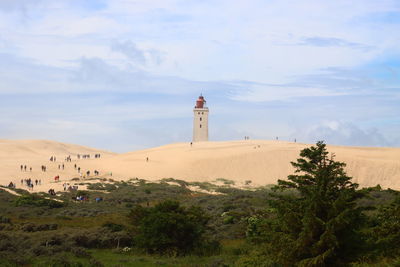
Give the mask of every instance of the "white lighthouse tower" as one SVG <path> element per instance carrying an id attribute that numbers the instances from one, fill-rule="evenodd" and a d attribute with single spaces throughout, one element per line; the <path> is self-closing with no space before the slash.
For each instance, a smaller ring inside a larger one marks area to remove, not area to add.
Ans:
<path id="1" fill-rule="evenodd" d="M 207 106 L 206 108 L 206 101 L 202 95 L 200 95 L 196 102 L 196 105 L 193 110 L 194 112 L 193 134 L 193 142 L 208 141 L 208 113 L 209 111 Z"/>

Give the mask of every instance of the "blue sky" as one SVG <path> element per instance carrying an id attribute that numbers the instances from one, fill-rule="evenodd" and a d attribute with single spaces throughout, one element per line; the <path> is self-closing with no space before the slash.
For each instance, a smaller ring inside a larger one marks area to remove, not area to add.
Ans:
<path id="1" fill-rule="evenodd" d="M 254 139 L 279 139 L 311 143 L 321 139 L 332 144 L 370 146 L 400 146 L 400 3 L 396 0 L 338 0 L 334 1 L 308 0 L 185 1 L 179 0 L 99 0 L 95 1 L 57 0 L 0 0 L 0 139 L 48 139 L 97 147 L 122 152 L 176 142 L 190 142 L 192 133 L 192 109 L 199 94 L 203 93 L 210 109 L 210 140 L 234 140 L 249 136 Z"/>

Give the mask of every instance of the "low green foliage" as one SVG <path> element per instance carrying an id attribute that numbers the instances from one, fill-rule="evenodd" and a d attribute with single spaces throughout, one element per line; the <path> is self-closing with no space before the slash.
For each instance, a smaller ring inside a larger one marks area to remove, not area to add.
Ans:
<path id="1" fill-rule="evenodd" d="M 206 240 L 204 240 L 204 234 L 206 230 L 206 226 L 209 219 L 201 208 L 195 207 L 184 208 L 176 201 L 167 200 L 159 203 L 153 207 L 147 208 L 140 206 L 136 206 L 131 212 L 129 216 L 134 226 L 134 238 L 136 245 L 144 249 L 150 253 L 154 253 L 174 255 L 184 255 L 200 247 L 208 245 Z"/>
<path id="2" fill-rule="evenodd" d="M 15 204 L 17 206 L 30 206 L 43 207 L 56 208 L 60 208 L 64 206 L 65 205 L 61 202 L 49 199 L 47 199 L 35 194 L 24 194 L 16 199 Z"/>
<path id="3" fill-rule="evenodd" d="M 113 184 L 107 183 L 89 183 L 87 187 L 88 190 L 102 190 L 107 191 L 109 192 L 117 189 L 117 186 Z"/>
<path id="4" fill-rule="evenodd" d="M 379 210 L 376 216 L 375 225 L 372 229 L 371 234 L 371 240 L 373 244 L 378 250 L 381 256 L 387 256 L 400 255 L 400 196 L 397 196 L 390 204 L 382 206 Z"/>
<path id="5" fill-rule="evenodd" d="M 216 181 L 221 182 L 225 185 L 235 185 L 235 182 L 232 180 L 227 179 L 223 178 L 217 178 Z"/>
<path id="6" fill-rule="evenodd" d="M 160 184 L 136 178 L 123 182 L 96 179 L 94 184 L 84 191 L 72 192 L 59 192 L 56 198 L 64 202 L 53 201 L 47 194 L 32 194 L 20 189 L 21 196 L 16 196 L 0 189 L 0 266 L 197 266 L 398 266 L 400 257 L 400 208 L 399 191 L 383 189 L 379 186 L 357 190 L 343 171 L 344 165 L 326 156 L 323 144 L 317 144 L 317 147 L 307 148 L 293 165 L 298 171 L 286 181 L 280 181 L 274 193 L 269 186 L 246 190 L 235 188 L 228 180 L 220 179 L 221 185 L 204 182 L 187 182 L 171 178 L 163 179 Z M 213 195 L 189 190 L 190 186 L 195 186 L 210 192 L 221 192 Z M 83 201 L 77 201 L 76 197 L 82 195 L 88 197 Z"/>
<path id="7" fill-rule="evenodd" d="M 301 158 L 291 164 L 295 167 L 295 175 L 288 175 L 288 181 L 279 180 L 275 190 L 288 191 L 290 194 L 272 194 L 274 198 L 270 200 L 271 209 L 267 212 L 249 219 L 248 236 L 254 242 L 263 244 L 265 248 L 260 255 L 267 258 L 273 262 L 287 266 L 309 266 L 344 265 L 358 258 L 363 247 L 363 239 L 360 231 L 365 218 L 362 214 L 362 209 L 357 206 L 356 200 L 365 196 L 362 192 L 356 190 L 357 184 L 351 183 L 351 177 L 347 176 L 344 170 L 345 163 L 334 161 L 333 155 L 329 158 L 325 143 L 319 142 L 314 146 L 302 150 L 300 154 Z"/>

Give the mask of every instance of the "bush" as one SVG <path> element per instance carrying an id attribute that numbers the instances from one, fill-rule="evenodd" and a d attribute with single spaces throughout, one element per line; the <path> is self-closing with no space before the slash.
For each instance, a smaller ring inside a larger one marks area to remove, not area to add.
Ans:
<path id="1" fill-rule="evenodd" d="M 11 223 L 11 219 L 7 217 L 5 217 L 0 215 L 0 223 L 9 224 Z"/>
<path id="2" fill-rule="evenodd" d="M 203 246 L 205 242 L 203 235 L 206 229 L 206 225 L 209 219 L 202 209 L 196 207 L 186 208 L 181 207 L 179 202 L 167 200 L 158 204 L 154 207 L 148 208 L 144 208 L 140 206 L 135 207 L 131 212 L 129 216 L 135 228 L 136 235 L 134 239 L 137 246 L 144 249 L 150 253 L 154 253 L 176 255 L 183 255 L 193 251 L 197 248 Z"/>
<path id="3" fill-rule="evenodd" d="M 53 267 L 57 267 L 61 266 L 66 267 L 83 267 L 83 265 L 79 262 L 71 261 L 67 255 L 63 254 L 59 254 L 54 256 L 43 264 L 43 266 Z"/>
<path id="4" fill-rule="evenodd" d="M 124 226 L 119 224 L 111 223 L 113 222 L 109 222 L 102 225 L 102 226 L 108 229 L 112 232 L 118 232 L 123 230 L 124 228 Z"/>
<path id="5" fill-rule="evenodd" d="M 45 224 L 37 225 L 33 223 L 25 223 L 21 225 L 20 229 L 25 232 L 29 232 L 44 231 L 53 230 L 57 230 L 58 226 L 57 224 Z"/>
<path id="6" fill-rule="evenodd" d="M 114 184 L 92 183 L 94 184 L 89 184 L 87 187 L 88 190 L 97 190 L 112 191 L 117 189 L 117 188 Z"/>
<path id="7" fill-rule="evenodd" d="M 90 258 L 91 256 L 91 255 L 86 249 L 79 247 L 72 247 L 71 249 L 71 253 L 73 253 L 76 257 L 85 258 Z"/>
<path id="8" fill-rule="evenodd" d="M 97 228 L 89 230 L 82 231 L 77 231 L 70 235 L 69 239 L 73 242 L 70 242 L 76 246 L 87 248 L 115 248 L 119 245 L 124 247 L 126 246 L 130 246 L 132 242 L 132 237 L 123 231 L 113 233 L 109 230 L 105 228 Z"/>
<path id="9" fill-rule="evenodd" d="M 400 255 L 400 198 L 398 195 L 389 205 L 385 205 L 380 208 L 376 217 L 376 221 L 377 225 L 373 229 L 371 238 L 374 246 L 379 252 L 379 254 L 387 257 L 391 257 L 394 255 Z"/>
<path id="10" fill-rule="evenodd" d="M 28 206 L 43 207 L 56 208 L 60 208 L 64 206 L 64 203 L 56 201 L 50 199 L 46 199 L 37 195 L 33 194 L 26 194 L 17 198 L 15 202 L 16 206 Z"/>

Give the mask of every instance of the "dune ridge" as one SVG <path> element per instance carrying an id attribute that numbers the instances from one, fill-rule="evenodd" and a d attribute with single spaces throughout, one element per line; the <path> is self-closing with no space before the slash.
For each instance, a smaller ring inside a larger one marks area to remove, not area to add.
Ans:
<path id="1" fill-rule="evenodd" d="M 60 191 L 64 182 L 80 177 L 74 165 L 80 166 L 84 175 L 88 169 L 91 173 L 90 178 L 93 178 L 93 170 L 100 171 L 99 177 L 117 180 L 126 180 L 137 177 L 148 180 L 157 180 L 170 177 L 190 181 L 214 181 L 218 178 L 233 180 L 238 187 L 250 179 L 253 186 L 260 186 L 270 184 L 275 184 L 278 179 L 285 179 L 288 175 L 293 173 L 293 168 L 289 162 L 298 159 L 300 150 L 311 145 L 306 144 L 281 141 L 253 140 L 210 142 L 186 143 L 176 143 L 148 149 L 119 154 L 82 146 L 43 140 L 0 140 L 0 185 L 7 185 L 12 180 L 19 188 L 21 178 L 41 179 L 42 185 L 34 188 L 34 191 L 47 191 L 50 187 Z M 362 187 L 374 186 L 378 184 L 385 188 L 400 189 L 400 148 L 358 147 L 334 146 L 328 145 L 328 151 L 335 154 L 337 160 L 343 161 L 347 164 L 346 171 Z M 32 166 L 33 172 L 21 172 L 20 168 L 21 164 Z M 91 154 L 91 159 L 77 159 L 76 154 Z M 45 174 L 39 170 L 41 165 L 48 165 L 48 170 Z M 70 154 L 73 162 L 65 162 L 64 158 Z M 50 156 L 57 156 L 57 162 L 49 162 Z M 92 155 L 101 153 L 101 158 L 95 160 Z M 55 183 L 53 177 L 60 175 L 60 182 Z M 60 164 L 65 164 L 64 170 L 57 169 Z"/>

